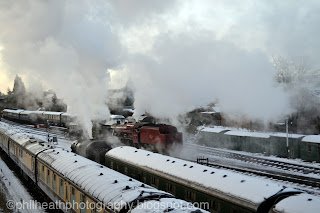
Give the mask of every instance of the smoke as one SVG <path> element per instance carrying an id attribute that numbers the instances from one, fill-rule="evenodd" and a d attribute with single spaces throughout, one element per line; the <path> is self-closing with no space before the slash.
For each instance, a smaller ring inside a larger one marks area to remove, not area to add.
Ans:
<path id="1" fill-rule="evenodd" d="M 109 6 L 102 1 L 30 1 L 16 2 L 0 1 L 0 17 L 2 29 L 0 33 L 0 39 L 4 48 L 2 52 L 3 60 L 11 72 L 29 76 L 34 80 L 39 81 L 48 88 L 53 89 L 57 94 L 68 106 L 68 112 L 78 115 L 80 122 L 84 125 L 88 137 L 91 137 L 91 119 L 106 119 L 110 113 L 105 103 L 109 79 L 108 69 L 116 65 L 121 53 L 121 47 L 117 37 L 113 34 L 110 26 L 105 16 L 99 16 L 102 10 L 108 11 Z"/>
<path id="2" fill-rule="evenodd" d="M 135 117 L 147 111 L 156 116 L 172 118 L 196 106 L 218 100 L 222 110 L 230 117 L 255 119 L 267 121 L 278 119 L 284 115 L 290 114 L 293 110 L 290 105 L 289 96 L 282 88 L 276 87 L 273 77 L 276 71 L 270 61 L 271 55 L 296 56 L 306 57 L 313 63 L 317 62 L 319 54 L 319 43 L 316 37 L 318 29 L 315 24 L 319 17 L 315 10 L 319 7 L 319 3 L 315 1 L 302 5 L 297 1 L 289 2 L 265 1 L 252 3 L 251 1 L 239 2 L 233 1 L 190 1 L 184 3 L 178 0 L 178 4 L 173 4 L 165 11 L 160 11 L 147 16 L 138 24 L 133 23 L 127 31 L 127 35 L 124 40 L 130 54 L 125 69 L 129 71 L 135 90 Z"/>
<path id="3" fill-rule="evenodd" d="M 284 112 L 287 105 L 287 99 L 282 89 L 274 87 L 273 82 L 273 76 L 276 72 L 267 57 L 259 51 L 251 52 L 244 51 L 227 42 L 218 41 L 205 36 L 199 37 L 194 37 L 183 34 L 176 36 L 171 36 L 166 34 L 159 36 L 150 55 L 136 55 L 132 56 L 128 69 L 132 71 L 132 76 L 133 82 L 138 82 L 134 85 L 135 93 L 135 106 L 137 114 L 142 114 L 146 111 L 158 117 L 167 116 L 172 118 L 176 116 L 180 113 L 189 110 L 197 104 L 206 104 L 218 99 L 221 106 L 227 112 L 235 115 L 241 113 L 249 117 L 265 119 L 275 118 L 279 116 Z M 157 58 L 152 57 L 155 54 Z"/>
<path id="4" fill-rule="evenodd" d="M 270 56 L 275 55 L 293 56 L 302 55 L 314 62 L 319 58 L 319 46 L 317 22 L 319 18 L 319 2 L 310 0 L 302 5 L 299 1 L 261 1 L 253 3 L 249 1 L 165 1 L 153 2 L 145 1 L 104 1 L 100 0 L 60 1 L 45 1 L 29 0 L 24 2 L 0 1 L 0 36 L 2 60 L 11 72 L 27 76 L 35 81 L 40 81 L 45 87 L 52 88 L 68 106 L 68 112 L 80 115 L 80 120 L 85 126 L 89 137 L 91 137 L 91 119 L 107 119 L 109 112 L 105 103 L 109 84 L 116 85 L 114 79 L 131 79 L 135 95 L 135 115 L 138 116 L 147 111 L 159 117 L 169 117 L 173 119 L 178 115 L 200 105 L 218 100 L 223 111 L 230 115 L 244 115 L 256 119 L 271 120 L 290 112 L 288 97 L 281 88 L 275 87 L 273 79 L 276 71 L 270 62 Z M 113 75 L 127 75 L 122 78 L 109 76 L 108 70 L 113 70 Z"/>

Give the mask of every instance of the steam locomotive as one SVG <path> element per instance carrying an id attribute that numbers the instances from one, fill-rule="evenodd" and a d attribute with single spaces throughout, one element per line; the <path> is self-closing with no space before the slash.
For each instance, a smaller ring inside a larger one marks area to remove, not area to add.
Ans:
<path id="1" fill-rule="evenodd" d="M 161 149 L 164 151 L 168 149 L 172 146 L 176 144 L 182 144 L 182 133 L 177 131 L 177 128 L 171 125 L 163 124 L 141 123 L 132 124 L 114 125 L 111 127 L 112 131 L 112 135 L 118 137 L 120 141 L 128 145 L 133 146 L 138 148 L 142 147 L 154 149 L 158 150 Z"/>
<path id="2" fill-rule="evenodd" d="M 123 144 L 139 148 L 143 147 L 144 148 L 160 152 L 165 152 L 171 148 L 169 147 L 180 145 L 182 144 L 182 133 L 178 132 L 177 128 L 171 125 L 165 124 L 159 124 L 154 121 L 151 117 L 145 117 L 145 118 L 136 123 L 119 120 L 115 120 L 116 123 L 98 124 L 94 122 L 92 132 L 93 139 L 98 140 L 106 140 L 104 141 L 112 140 L 112 137 L 117 138 Z"/>

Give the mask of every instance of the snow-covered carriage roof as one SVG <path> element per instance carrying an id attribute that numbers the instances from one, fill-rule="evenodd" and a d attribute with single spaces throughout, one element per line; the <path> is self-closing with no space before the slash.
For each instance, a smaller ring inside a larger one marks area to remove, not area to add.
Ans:
<path id="1" fill-rule="evenodd" d="M 288 138 L 294 138 L 296 139 L 304 137 L 306 135 L 298 134 L 288 134 Z M 285 133 L 272 133 L 271 136 L 276 137 L 282 137 L 286 138 L 287 136 L 287 134 Z"/>
<path id="2" fill-rule="evenodd" d="M 21 111 L 20 114 L 28 115 L 33 113 L 33 111 L 23 110 L 25 111 Z"/>
<path id="3" fill-rule="evenodd" d="M 225 133 L 225 135 L 242 136 L 252 137 L 261 138 L 270 138 L 270 133 L 255 132 L 245 131 L 229 131 Z"/>
<path id="4" fill-rule="evenodd" d="M 6 109 L 2 110 L 5 112 L 16 113 L 17 114 L 25 110 L 20 109 L 16 110 Z"/>
<path id="5" fill-rule="evenodd" d="M 245 175 L 222 169 L 218 169 L 201 165 L 191 162 L 143 150 L 130 147 L 117 147 L 106 153 L 106 156 L 125 161 L 133 165 L 151 169 L 153 171 L 158 171 L 158 174 L 162 174 L 170 176 L 177 180 L 186 181 L 190 184 L 194 184 L 200 190 L 207 190 L 208 193 L 215 193 L 235 199 L 242 203 L 245 202 L 252 208 L 256 208 L 267 198 L 275 194 L 284 188 L 284 187 L 269 180 Z"/>
<path id="6" fill-rule="evenodd" d="M 246 129 L 239 129 L 230 127 L 216 126 L 214 127 L 205 127 L 199 130 L 202 132 L 203 132 L 224 133 L 226 135 L 239 136 L 243 136 L 261 138 L 280 137 L 287 137 L 287 134 L 285 133 L 278 133 L 266 132 L 262 132 L 250 131 Z M 298 134 L 289 134 L 288 137 L 290 138 L 294 138 L 296 139 L 304 137 L 306 135 Z"/>
<path id="7" fill-rule="evenodd" d="M 64 113 L 65 112 L 58 112 L 48 111 L 44 111 L 43 114 L 46 115 L 60 115 Z"/>
<path id="8" fill-rule="evenodd" d="M 274 208 L 274 212 L 289 213 L 306 213 L 319 212 L 320 208 L 320 197 L 304 193 L 303 194 L 299 194 L 297 195 L 291 196 L 283 200 L 276 204 Z"/>
<path id="9" fill-rule="evenodd" d="M 230 129 L 226 127 L 219 126 L 215 127 L 205 127 L 199 131 L 203 132 L 207 132 L 220 133 L 224 131 L 229 131 Z"/>
<path id="10" fill-rule="evenodd" d="M 302 142 L 318 143 L 320 143 L 320 135 L 307 135 L 309 136 L 305 136 L 302 140 Z"/>
<path id="11" fill-rule="evenodd" d="M 114 211 L 120 211 L 126 203 L 129 203 L 137 199 L 141 199 L 156 196 L 172 196 L 171 194 L 161 191 L 140 182 L 106 167 L 85 158 L 73 153 L 65 151 L 60 148 L 47 150 L 39 154 L 39 158 L 61 174 L 66 178 L 70 180 L 78 187 L 93 197 L 107 205 L 114 205 Z"/>

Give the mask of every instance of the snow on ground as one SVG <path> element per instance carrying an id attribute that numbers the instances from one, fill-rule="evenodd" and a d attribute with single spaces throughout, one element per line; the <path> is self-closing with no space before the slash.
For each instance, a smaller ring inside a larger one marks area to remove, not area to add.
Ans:
<path id="1" fill-rule="evenodd" d="M 304 166 L 310 166 L 315 167 L 320 169 L 320 163 L 303 161 L 302 159 L 298 159 L 298 158 L 295 159 L 281 158 L 273 155 L 267 156 L 261 153 L 253 153 L 241 151 L 229 150 L 230 149 L 217 148 L 209 147 L 201 145 L 196 144 L 192 144 L 192 146 L 196 146 L 198 147 L 197 150 L 200 149 L 211 150 L 209 149 L 225 151 L 232 153 L 239 154 L 247 156 L 258 157 L 262 159 L 280 161 L 278 162 L 290 163 L 299 165 Z M 200 152 L 199 154 L 201 154 Z"/>
<path id="2" fill-rule="evenodd" d="M 0 159 L 0 181 L 3 185 L 4 186 L 4 190 L 6 193 L 6 199 L 9 206 L 9 203 L 13 203 L 19 208 L 19 206 L 24 203 L 23 202 L 32 204 L 34 199 L 33 199 L 32 195 L 28 192 L 19 179 L 8 167 L 3 161 L 4 160 Z M 40 210 L 39 206 L 32 209 L 24 208 L 26 209 L 19 209 L 20 213 L 26 212 L 30 213 L 37 212 L 46 212 L 42 210 Z M 27 206 L 27 203 L 23 205 Z M 37 205 L 37 203 L 34 204 Z"/>
<path id="3" fill-rule="evenodd" d="M 291 163 L 301 165 L 301 167 L 307 166 L 311 166 L 315 167 L 320 168 L 320 164 L 318 163 L 304 162 L 300 159 L 289 159 L 281 158 L 273 156 L 264 156 L 263 154 L 255 153 L 251 153 L 240 151 L 229 150 L 225 149 L 221 149 L 209 147 L 192 143 L 191 142 L 191 147 L 187 147 L 188 141 L 183 148 L 185 153 L 192 153 L 191 155 L 185 156 L 189 160 L 195 161 L 197 157 L 208 158 L 211 163 L 223 164 L 224 165 L 236 168 L 248 168 L 253 170 L 258 169 L 273 172 L 284 172 L 288 174 L 297 174 L 297 171 L 285 171 L 281 169 L 274 167 L 268 167 L 260 164 L 254 163 L 246 162 L 236 159 L 232 159 L 225 157 L 217 156 L 213 154 L 210 154 L 210 150 L 219 150 L 248 156 L 257 157 L 268 160 L 274 160 L 287 163 Z M 298 184 L 285 181 L 277 180 L 273 180 L 285 186 L 293 188 L 312 193 L 320 196 L 320 189 L 304 186 Z M 301 176 L 316 178 L 320 178 L 318 174 L 311 173 L 307 174 L 298 173 Z M 258 176 L 261 178 L 268 179 L 270 178 Z M 192 150 L 192 152 L 185 151 L 188 149 Z M 256 176 L 255 174 L 251 176 Z"/>
<path id="4" fill-rule="evenodd" d="M 269 138 L 270 136 L 281 137 L 287 137 L 287 134 L 285 133 L 273 132 L 264 132 L 254 131 L 247 129 L 231 127 L 220 126 L 208 127 L 201 126 L 197 128 L 199 130 L 197 131 L 208 132 L 219 133 L 223 131 L 227 131 L 227 132 L 223 134 L 229 135 L 244 136 L 254 137 Z M 305 136 L 307 135 L 297 134 L 288 134 L 289 138 L 300 138 Z M 319 142 L 320 142 L 320 137 L 318 136 L 314 139 Z"/>

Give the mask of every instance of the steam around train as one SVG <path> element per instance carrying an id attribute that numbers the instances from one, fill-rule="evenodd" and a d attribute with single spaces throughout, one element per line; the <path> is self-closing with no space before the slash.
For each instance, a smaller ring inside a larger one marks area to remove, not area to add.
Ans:
<path id="1" fill-rule="evenodd" d="M 178 132 L 176 127 L 165 124 L 155 124 L 147 116 L 147 118 L 137 123 L 116 123 L 105 125 L 98 123 L 94 123 L 93 128 L 93 137 L 96 139 L 102 139 L 112 135 L 118 138 L 124 144 L 136 147 L 147 147 L 155 150 L 164 151 L 175 145 L 182 143 L 182 133 Z M 33 124 L 46 123 L 53 125 L 68 127 L 69 135 L 79 137 L 82 135 L 82 129 L 78 124 L 71 122 L 75 119 L 70 114 L 63 112 L 36 111 L 16 110 L 4 109 L 3 112 L 3 117 L 12 120 L 20 122 Z M 121 118 L 116 118 L 115 121 Z"/>
<path id="2" fill-rule="evenodd" d="M 152 147 L 153 149 L 160 148 L 164 149 L 168 149 L 172 146 L 178 144 L 182 144 L 182 133 L 178 132 L 176 127 L 171 125 L 163 124 L 159 124 L 145 123 L 143 122 L 141 123 L 117 125 L 112 125 L 112 135 L 117 137 L 124 143 L 138 148 L 143 147 Z"/>
<path id="3" fill-rule="evenodd" d="M 174 198 L 172 194 L 162 191 L 103 166 L 90 160 L 68 151 L 62 148 L 34 138 L 27 134 L 16 132 L 3 124 L 0 127 L 0 147 L 15 163 L 23 173 L 26 178 L 29 179 L 38 187 L 53 201 L 59 204 L 59 208 L 65 212 L 73 212 L 82 213 L 86 212 L 115 213 L 123 213 L 130 212 L 134 213 L 143 212 L 166 212 L 179 213 L 183 212 L 197 213 L 206 212 L 185 201 Z"/>
<path id="4" fill-rule="evenodd" d="M 154 124 L 146 122 L 142 122 L 136 123 L 115 124 L 110 127 L 105 128 L 104 130 L 99 132 L 95 129 L 93 135 L 95 138 L 91 140 L 77 140 L 72 143 L 71 147 L 72 151 L 88 158 L 97 162 L 104 162 L 104 156 L 107 151 L 114 147 L 115 143 L 114 142 L 118 140 L 124 144 L 138 148 L 142 147 L 159 152 L 167 152 L 171 147 L 175 146 L 175 147 L 182 144 L 182 133 L 178 132 L 176 127 L 170 125 L 162 124 Z"/>

